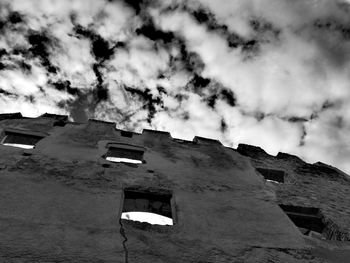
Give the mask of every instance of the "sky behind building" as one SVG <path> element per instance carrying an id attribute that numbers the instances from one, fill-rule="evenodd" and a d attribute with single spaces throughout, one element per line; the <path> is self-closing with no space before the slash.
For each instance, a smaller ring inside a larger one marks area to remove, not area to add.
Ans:
<path id="1" fill-rule="evenodd" d="M 116 122 L 119 128 L 139 131 L 143 128 L 167 130 L 175 137 L 191 139 L 196 135 L 219 139 L 227 146 L 236 147 L 240 142 L 260 146 L 273 155 L 280 151 L 298 155 L 310 162 L 320 161 L 334 165 L 350 173 L 350 141 L 350 3 L 344 0 L 205 0 L 175 1 L 169 0 L 145 1 L 47 0 L 0 0 L 0 113 L 21 111 L 24 116 L 36 116 L 46 112 L 69 115 L 73 121 L 83 122 L 90 118 Z"/>

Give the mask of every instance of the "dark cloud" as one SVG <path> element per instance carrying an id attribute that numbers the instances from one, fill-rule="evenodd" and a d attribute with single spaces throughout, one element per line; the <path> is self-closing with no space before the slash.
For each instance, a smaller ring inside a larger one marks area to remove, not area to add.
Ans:
<path id="1" fill-rule="evenodd" d="M 260 18 L 261 19 L 256 18 L 255 19 L 251 19 L 249 22 L 249 24 L 254 31 L 258 36 L 261 36 L 268 35 L 273 38 L 276 39 L 278 38 L 281 32 L 281 29 L 278 28 L 270 22 L 269 22 L 264 19 Z"/>
<path id="2" fill-rule="evenodd" d="M 218 98 L 219 97 L 215 94 L 214 94 L 210 96 L 206 99 L 207 104 L 209 107 L 214 109 L 215 107 L 216 101 Z"/>
<path id="3" fill-rule="evenodd" d="M 30 62 L 25 57 L 21 56 L 13 56 L 13 54 L 7 53 L 5 49 L 1 55 L 0 53 L 0 70 L 11 70 L 18 69 L 25 74 L 28 75 L 31 73 L 32 66 L 27 62 Z"/>
<path id="4" fill-rule="evenodd" d="M 28 95 L 24 96 L 25 100 L 29 101 L 29 103 L 34 104 L 36 101 L 35 97 L 33 96 L 35 95 Z"/>
<path id="5" fill-rule="evenodd" d="M 18 12 L 14 11 L 15 12 L 10 12 L 7 18 L 8 22 L 12 24 L 16 24 L 24 22 L 24 18 L 23 15 Z"/>
<path id="6" fill-rule="evenodd" d="M 71 15 L 72 21 L 75 25 L 73 30 L 77 38 L 83 37 L 90 40 L 91 44 L 90 48 L 91 54 L 95 57 L 96 61 L 92 66 L 92 69 L 96 77 L 96 82 L 94 88 L 89 96 L 92 96 L 92 102 L 88 105 L 89 112 L 93 112 L 95 108 L 100 102 L 107 101 L 109 98 L 109 91 L 108 86 L 105 82 L 105 77 L 103 73 L 106 69 L 105 63 L 112 58 L 117 50 L 126 48 L 126 44 L 122 42 L 108 43 L 110 42 L 103 38 L 96 31 L 90 28 L 86 28 L 80 25 L 76 24 L 74 15 Z M 80 109 L 85 105 L 84 100 L 78 100 L 74 102 L 72 109 L 78 113 L 74 114 L 80 119 L 86 118 L 86 111 Z"/>
<path id="7" fill-rule="evenodd" d="M 136 14 L 139 14 L 143 8 L 144 9 L 149 3 L 148 3 L 149 1 L 147 0 L 122 0 L 122 1 L 134 10 Z"/>
<path id="8" fill-rule="evenodd" d="M 315 109 L 312 113 L 310 117 L 310 120 L 313 120 L 319 118 L 320 114 L 328 110 L 333 109 L 341 108 L 342 104 L 342 103 L 338 101 L 339 102 L 332 102 L 328 100 L 326 100 L 321 106 L 319 109 Z"/>
<path id="9" fill-rule="evenodd" d="M 185 7 L 185 10 L 187 10 L 199 24 L 205 24 L 208 30 L 215 31 L 219 31 L 225 35 L 228 31 L 228 27 L 225 25 L 219 23 L 216 19 L 215 15 L 208 9 L 202 8 L 204 7 L 199 7 L 196 9 Z"/>
<path id="10" fill-rule="evenodd" d="M 110 48 L 108 42 L 101 37 L 97 37 L 97 38 L 93 40 L 92 45 L 92 51 L 96 59 L 104 59 L 102 60 L 109 59 L 113 54 L 113 49 Z"/>
<path id="11" fill-rule="evenodd" d="M 272 114 L 267 114 L 263 112 L 258 110 L 254 111 L 250 112 L 252 111 L 246 111 L 242 109 L 240 109 L 240 111 L 242 115 L 247 117 L 251 117 L 255 118 L 258 122 L 262 121 L 266 118 L 272 116 Z"/>
<path id="12" fill-rule="evenodd" d="M 17 68 L 21 70 L 26 74 L 30 73 L 32 67 L 29 62 L 32 59 L 38 58 L 44 68 L 50 73 L 57 73 L 58 69 L 51 61 L 50 55 L 51 51 L 55 48 L 58 42 L 54 37 L 44 30 L 40 31 L 30 29 L 26 23 L 26 17 L 19 12 L 11 10 L 10 6 L 3 5 L 0 7 L 4 10 L 7 10 L 7 15 L 0 19 L 0 33 L 4 34 L 8 33 L 10 34 L 15 32 L 22 33 L 26 39 L 30 47 L 28 48 L 22 43 L 20 43 L 15 46 L 11 46 L 9 50 L 2 48 L 0 51 L 0 59 L 2 59 L 0 69 L 10 69 Z"/>
<path id="13" fill-rule="evenodd" d="M 228 129 L 227 124 L 224 118 L 221 118 L 220 127 L 220 131 L 223 133 L 225 133 L 227 130 Z"/>
<path id="14" fill-rule="evenodd" d="M 3 96 L 15 98 L 15 99 L 19 97 L 17 94 L 13 93 L 12 93 L 1 88 L 0 89 L 0 94 Z"/>
<path id="15" fill-rule="evenodd" d="M 167 92 L 165 88 L 160 86 L 157 86 L 158 93 L 161 95 L 162 94 L 168 95 L 167 94 Z"/>
<path id="16" fill-rule="evenodd" d="M 234 107 L 236 106 L 236 99 L 233 92 L 232 91 L 222 87 L 221 86 L 218 90 L 217 88 L 211 90 L 211 95 L 203 99 L 207 102 L 207 104 L 210 108 L 214 108 L 217 100 L 221 100 L 227 103 L 229 106 Z"/>
<path id="17" fill-rule="evenodd" d="M 229 47 L 232 48 L 237 48 L 241 47 L 245 44 L 245 40 L 237 34 L 233 32 L 224 32 L 225 37 L 226 35 L 226 40 Z"/>
<path id="18" fill-rule="evenodd" d="M 266 114 L 265 113 L 260 111 L 255 111 L 257 112 L 254 112 L 252 116 L 258 121 L 261 121 L 265 119 L 267 117 L 272 115 Z"/>
<path id="19" fill-rule="evenodd" d="M 208 9 L 200 6 L 194 9 L 184 5 L 183 9 L 189 13 L 199 24 L 204 24 L 209 31 L 215 32 L 225 38 L 229 47 L 234 48 L 241 48 L 242 53 L 244 54 L 245 58 L 250 58 L 258 54 L 260 50 L 260 45 L 272 42 L 277 40 L 281 30 L 276 27 L 270 22 L 269 22 L 255 18 L 250 21 L 250 25 L 255 33 L 254 38 L 248 39 L 241 36 L 235 32 L 230 31 L 227 25 L 219 23 L 216 18 L 214 14 Z"/>
<path id="20" fill-rule="evenodd" d="M 338 67 L 342 67 L 350 61 L 350 21 L 343 21 L 339 18 L 328 17 L 326 18 L 319 18 L 315 20 L 310 28 L 304 30 L 303 34 L 317 45 L 323 57 L 327 59 L 333 66 Z"/>
<path id="21" fill-rule="evenodd" d="M 24 73 L 29 74 L 31 71 L 32 67 L 31 65 L 24 61 L 20 61 L 18 64 L 19 67 Z"/>
<path id="22" fill-rule="evenodd" d="M 322 32 L 327 33 L 338 34 L 339 37 L 346 41 L 350 39 L 350 26 L 347 21 L 346 24 L 343 23 L 335 18 L 329 18 L 327 19 L 317 19 L 314 23 L 314 27 Z"/>
<path id="23" fill-rule="evenodd" d="M 137 35 L 141 35 L 153 41 L 154 41 L 154 49 L 157 50 L 159 46 L 160 46 L 169 51 L 174 49 L 179 51 L 177 55 L 170 55 L 169 66 L 173 71 L 185 70 L 191 73 L 198 73 L 202 72 L 204 68 L 204 64 L 200 56 L 196 53 L 192 51 L 189 51 L 185 40 L 180 36 L 172 32 L 160 30 L 154 23 L 151 17 L 145 16 L 142 26 L 136 29 L 135 31 Z"/>
<path id="24" fill-rule="evenodd" d="M 185 41 L 180 38 L 176 38 L 168 47 L 172 47 L 178 50 L 180 52 L 176 55 L 171 55 L 169 61 L 169 68 L 171 71 L 170 73 L 184 70 L 190 73 L 195 74 L 200 74 L 203 70 L 205 66 L 204 63 L 201 58 L 198 54 L 194 52 L 188 51 Z"/>
<path id="25" fill-rule="evenodd" d="M 202 72 L 205 66 L 205 65 L 201 58 L 197 53 L 188 51 L 185 45 L 181 45 L 180 49 L 181 53 L 181 59 L 183 62 L 186 70 L 190 72 L 197 73 L 197 74 Z"/>
<path id="26" fill-rule="evenodd" d="M 43 67 L 50 73 L 56 74 L 58 72 L 58 68 L 51 63 L 50 58 L 50 49 L 53 49 L 59 41 L 52 36 L 50 36 L 47 32 L 43 31 L 41 31 L 29 30 L 27 37 L 28 42 L 31 46 L 28 51 L 31 56 L 39 58 L 41 62 Z M 22 53 L 25 57 L 27 54 L 27 50 L 21 50 Z"/>
<path id="27" fill-rule="evenodd" d="M 0 59 L 4 56 L 8 54 L 9 53 L 5 50 L 7 49 L 1 48 L 0 51 Z"/>
<path id="28" fill-rule="evenodd" d="M 226 89 L 222 89 L 220 95 L 221 98 L 229 104 L 229 105 L 233 107 L 236 106 L 236 99 L 234 94 L 233 91 Z"/>
<path id="29" fill-rule="evenodd" d="M 186 121 L 190 119 L 190 113 L 187 111 L 185 111 L 180 114 L 180 118 Z"/>
<path id="30" fill-rule="evenodd" d="M 137 35 L 142 35 L 154 41 L 161 41 L 165 44 L 170 43 L 174 41 L 175 37 L 174 33 L 170 32 L 165 32 L 155 27 L 155 26 L 152 20 L 150 18 L 149 21 L 145 23 L 139 28 L 137 28 L 135 32 L 136 32 Z"/>
<path id="31" fill-rule="evenodd" d="M 245 40 L 236 35 L 231 33 L 229 39 L 229 46 L 234 47 L 241 47 L 242 51 L 246 54 L 246 58 L 254 57 L 256 55 L 260 52 L 261 45 L 264 45 L 279 42 L 279 38 L 281 33 L 281 29 L 280 29 L 272 23 L 262 18 L 253 18 L 248 22 L 253 31 L 253 35 L 251 39 Z"/>
<path id="32" fill-rule="evenodd" d="M 191 81 L 192 84 L 197 88 L 204 88 L 208 86 L 211 80 L 207 78 L 204 78 L 196 74 L 195 74 Z"/>
<path id="33" fill-rule="evenodd" d="M 237 34 L 233 32 L 230 32 L 227 26 L 218 22 L 214 14 L 210 10 L 203 7 L 192 8 L 185 5 L 184 10 L 186 11 L 200 24 L 205 25 L 208 30 L 211 31 L 215 32 L 220 35 L 224 37 L 227 41 L 229 47 L 236 48 L 243 46 L 245 42 L 245 40 Z"/>
<path id="34" fill-rule="evenodd" d="M 236 106 L 236 99 L 234 93 L 230 90 L 227 89 L 223 87 L 218 87 L 214 86 L 207 90 L 207 91 L 211 95 L 205 96 L 204 97 L 204 92 L 200 91 L 199 91 L 198 87 L 195 91 L 198 95 L 199 94 L 210 108 L 214 109 L 216 104 L 217 100 L 221 100 L 227 103 L 229 106 L 234 107 Z M 202 88 L 206 88 L 208 84 L 204 83 L 207 85 L 201 86 L 196 86 Z"/>
<path id="35" fill-rule="evenodd" d="M 302 117 L 292 116 L 294 117 L 289 117 L 285 119 L 288 121 L 294 123 L 301 123 L 306 122 L 309 120 L 307 119 Z"/>
<path id="36" fill-rule="evenodd" d="M 302 125 L 302 134 L 300 138 L 299 145 L 297 146 L 301 147 L 305 145 L 305 141 L 307 134 L 306 128 L 305 125 Z"/>
<path id="37" fill-rule="evenodd" d="M 71 95 L 79 95 L 79 93 L 80 93 L 78 88 L 75 88 L 71 86 L 71 82 L 67 80 L 60 80 L 56 82 L 51 82 L 47 83 L 49 84 L 54 88 L 59 91 L 65 91 Z"/>
<path id="38" fill-rule="evenodd" d="M 181 93 L 178 93 L 175 95 L 175 99 L 181 104 L 183 101 L 188 100 L 189 96 L 189 95 Z"/>
<path id="39" fill-rule="evenodd" d="M 154 22 L 152 17 L 148 14 L 143 15 L 142 25 L 138 27 L 135 31 L 137 36 L 143 36 L 149 39 L 154 42 L 154 50 L 157 51 L 160 47 L 168 51 L 170 56 L 169 67 L 171 71 L 178 71 L 185 70 L 191 73 L 200 73 L 204 68 L 204 64 L 200 56 L 196 53 L 188 50 L 187 44 L 185 39 L 180 35 L 170 31 L 165 31 L 156 26 Z M 175 50 L 179 51 L 175 54 L 172 54 L 171 50 Z M 162 75 L 158 76 L 162 78 Z"/>
<path id="40" fill-rule="evenodd" d="M 6 68 L 6 65 L 4 63 L 4 57 L 9 53 L 5 50 L 7 49 L 2 49 L 4 48 L 0 49 L 0 70 L 2 70 Z"/>
<path id="41" fill-rule="evenodd" d="M 97 33 L 94 30 L 86 28 L 80 25 L 75 25 L 74 30 L 75 33 L 77 37 L 84 37 L 90 40 L 91 42 L 91 52 L 97 60 L 102 61 L 110 59 L 114 53 L 114 47 L 110 47 L 108 41 L 104 39 Z"/>
<path id="42" fill-rule="evenodd" d="M 17 25 L 22 23 L 25 22 L 25 18 L 22 14 L 18 13 L 20 12 L 12 11 L 9 6 L 5 6 L 0 4 L 0 9 L 5 10 L 8 12 L 6 16 L 0 18 L 0 33 L 4 33 L 4 31 L 9 30 L 15 30 Z"/>
<path id="43" fill-rule="evenodd" d="M 104 83 L 103 76 L 100 69 L 104 67 L 100 64 L 96 63 L 93 65 L 93 70 L 97 78 L 97 82 L 96 86 L 94 90 L 95 100 L 97 104 L 101 101 L 105 101 L 108 99 L 109 95 L 108 89 L 106 85 Z"/>
<path id="44" fill-rule="evenodd" d="M 203 90 L 209 85 L 211 80 L 207 78 L 203 78 L 203 77 L 197 74 L 194 74 L 192 78 L 188 83 L 186 88 L 195 93 L 201 96 L 203 96 Z"/>
<path id="45" fill-rule="evenodd" d="M 151 92 L 150 89 L 147 88 L 143 91 L 139 89 L 130 87 L 125 87 L 124 89 L 131 94 L 137 97 L 143 103 L 143 107 L 142 108 L 147 110 L 148 111 L 147 122 L 151 124 L 152 120 L 154 117 L 157 111 L 157 106 L 161 107 L 162 108 L 164 107 L 164 103 L 161 97 L 159 96 L 154 97 Z"/>
<path id="46" fill-rule="evenodd" d="M 336 106 L 336 103 L 328 101 L 327 99 L 322 105 L 321 109 L 323 110 L 327 110 L 328 109 Z"/>
<path id="47" fill-rule="evenodd" d="M 205 78 L 195 73 L 192 78 L 188 83 L 186 87 L 190 91 L 195 93 L 202 97 L 202 99 L 210 108 L 214 109 L 216 104 L 216 100 L 221 100 L 225 102 L 232 107 L 236 107 L 236 99 L 234 93 L 230 90 L 224 87 L 219 83 L 208 78 Z"/>

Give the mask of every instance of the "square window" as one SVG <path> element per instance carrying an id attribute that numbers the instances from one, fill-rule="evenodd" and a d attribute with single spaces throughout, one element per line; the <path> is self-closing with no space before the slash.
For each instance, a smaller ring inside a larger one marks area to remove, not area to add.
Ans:
<path id="1" fill-rule="evenodd" d="M 317 208 L 309 207 L 305 207 L 286 205 L 279 205 L 282 209 L 287 215 L 291 220 L 299 229 L 304 235 L 310 235 L 311 231 L 315 232 L 320 233 L 322 234 L 325 228 L 324 218 L 319 209 Z"/>
<path id="2" fill-rule="evenodd" d="M 5 131 L 5 135 L 3 139 L 2 140 L 1 144 L 8 146 L 12 146 L 17 147 L 28 149 L 33 149 L 38 141 L 39 141 L 44 137 L 35 135 L 29 134 L 20 133 Z"/>
<path id="3" fill-rule="evenodd" d="M 120 147 L 109 147 L 108 151 L 105 156 L 106 160 L 114 162 L 124 162 L 128 163 L 141 164 L 143 160 L 143 157 L 144 151 L 130 148 Z"/>
<path id="4" fill-rule="evenodd" d="M 131 189 L 124 189 L 124 197 L 123 208 L 121 218 L 128 220 L 144 222 L 151 224 L 162 225 L 173 225 L 172 206 L 171 204 L 172 194 L 159 191 L 159 192 L 140 191 Z"/>
<path id="5" fill-rule="evenodd" d="M 256 168 L 256 169 L 267 181 L 271 181 L 277 183 L 284 183 L 285 172 L 283 170 L 279 170 L 263 168 Z"/>

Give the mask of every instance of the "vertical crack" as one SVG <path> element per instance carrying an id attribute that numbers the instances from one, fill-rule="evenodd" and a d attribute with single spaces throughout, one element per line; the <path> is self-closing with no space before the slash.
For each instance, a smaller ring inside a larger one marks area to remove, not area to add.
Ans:
<path id="1" fill-rule="evenodd" d="M 127 240 L 128 240 L 126 236 L 125 229 L 124 229 L 122 224 L 122 220 L 120 217 L 119 221 L 120 227 L 120 233 L 121 235 L 124 239 L 122 243 L 124 250 L 125 259 L 125 263 L 128 263 L 128 251 L 126 245 Z"/>

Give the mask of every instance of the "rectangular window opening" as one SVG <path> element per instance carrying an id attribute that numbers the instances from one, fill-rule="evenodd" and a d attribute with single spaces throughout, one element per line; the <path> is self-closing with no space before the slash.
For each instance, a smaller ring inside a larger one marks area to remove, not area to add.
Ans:
<path id="1" fill-rule="evenodd" d="M 121 132 L 121 136 L 131 138 L 133 137 L 133 133 L 128 131 L 121 131 L 120 134 Z"/>
<path id="2" fill-rule="evenodd" d="M 110 147 L 106 155 L 106 160 L 113 162 L 124 162 L 128 163 L 141 164 L 143 161 L 143 156 L 144 152 L 140 150 L 124 148 Z"/>
<path id="3" fill-rule="evenodd" d="M 284 183 L 285 172 L 282 170 L 271 169 L 263 168 L 256 168 L 256 169 L 267 181 L 277 183 Z"/>
<path id="4" fill-rule="evenodd" d="M 54 127 L 58 126 L 59 127 L 64 127 L 67 123 L 65 121 L 59 120 L 57 122 L 56 120 L 53 124 Z"/>
<path id="5" fill-rule="evenodd" d="M 37 143 L 39 141 L 44 137 L 28 134 L 19 133 L 13 132 L 7 132 L 6 130 L 4 137 L 1 142 L 2 145 L 17 147 L 27 149 L 33 149 Z"/>
<path id="6" fill-rule="evenodd" d="M 321 234 L 323 233 L 326 226 L 324 218 L 322 214 L 318 208 L 309 207 L 305 207 L 286 205 L 279 205 L 282 209 L 296 226 L 298 227 L 302 234 L 306 235 L 310 235 L 314 232 Z"/>
<path id="7" fill-rule="evenodd" d="M 160 225 L 173 225 L 172 208 L 171 201 L 172 195 L 167 193 L 153 192 L 146 192 L 134 190 L 130 190 L 124 189 L 124 196 L 123 209 L 121 217 L 122 219 L 135 221 L 144 222 L 151 224 Z"/>

